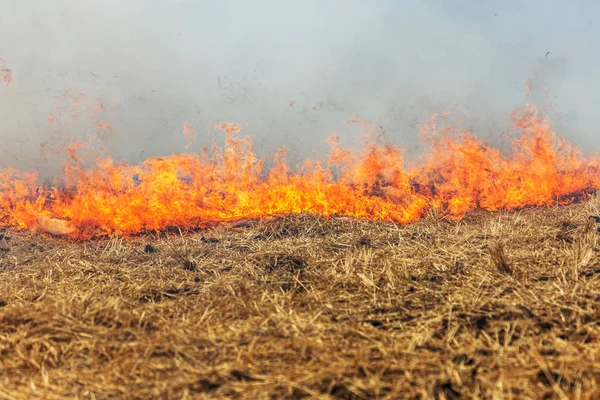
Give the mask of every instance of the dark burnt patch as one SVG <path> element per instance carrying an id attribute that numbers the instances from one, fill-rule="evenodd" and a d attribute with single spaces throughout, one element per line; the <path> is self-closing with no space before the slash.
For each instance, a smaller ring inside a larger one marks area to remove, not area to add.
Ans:
<path id="1" fill-rule="evenodd" d="M 452 382 L 448 381 L 442 382 L 437 382 L 434 387 L 433 391 L 435 399 L 458 399 L 462 398 L 461 393 L 458 389 L 453 386 Z"/>
<path id="2" fill-rule="evenodd" d="M 191 260 L 185 260 L 183 263 L 183 269 L 185 269 L 187 271 L 193 272 L 197 271 L 197 263 Z"/>
<path id="3" fill-rule="evenodd" d="M 214 391 L 220 388 L 224 384 L 216 380 L 208 379 L 209 378 L 204 378 L 199 380 L 190 386 L 190 391 L 197 393 L 209 393 Z"/>
<path id="4" fill-rule="evenodd" d="M 200 240 L 202 243 L 206 243 L 215 244 L 220 242 L 220 240 L 216 238 L 212 237 L 201 237 Z"/>
<path id="5" fill-rule="evenodd" d="M 356 247 L 371 247 L 373 246 L 372 241 L 369 237 L 362 236 L 356 243 Z"/>

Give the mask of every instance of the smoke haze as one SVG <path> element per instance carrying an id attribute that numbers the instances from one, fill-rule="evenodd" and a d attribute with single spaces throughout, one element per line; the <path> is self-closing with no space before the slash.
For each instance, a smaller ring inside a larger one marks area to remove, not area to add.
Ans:
<path id="1" fill-rule="evenodd" d="M 270 153 L 283 145 L 289 146 L 292 161 L 329 149 L 325 139 L 332 134 L 340 135 L 344 143 L 353 144 L 361 133 L 347 122 L 356 117 L 379 122 L 395 144 L 411 149 L 422 125 L 434 113 L 449 109 L 458 110 L 463 128 L 471 128 L 477 136 L 493 141 L 510 125 L 509 112 L 527 102 L 557 104 L 553 128 L 560 134 L 589 150 L 600 146 L 595 130 L 600 118 L 594 107 L 600 101 L 599 54 L 594 52 L 600 31 L 593 18 L 600 14 L 600 6 L 594 0 L 550 3 L 543 1 L 504 1 L 500 2 L 359 0 L 297 1 L 101 0 L 0 0 L 0 57 L 12 71 L 12 84 L 0 86 L 0 167 L 39 168 L 40 144 L 60 138 L 80 138 L 97 131 L 97 124 L 109 124 L 116 134 L 106 141 L 115 159 L 138 162 L 149 156 L 196 150 L 214 140 L 212 123 L 228 121 L 243 124 L 243 133 L 253 136 L 258 153 Z M 72 119 L 72 95 L 83 92 L 82 105 L 94 110 L 93 115 Z M 182 131 L 184 122 L 194 126 L 197 139 L 188 149 Z M 537 89 L 527 99 L 524 81 L 533 77 Z"/>

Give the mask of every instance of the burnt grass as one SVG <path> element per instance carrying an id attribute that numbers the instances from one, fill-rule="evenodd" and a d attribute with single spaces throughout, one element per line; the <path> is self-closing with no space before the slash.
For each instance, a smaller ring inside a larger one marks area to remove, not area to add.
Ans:
<path id="1" fill-rule="evenodd" d="M 508 213 L 473 213 L 459 223 L 433 217 L 408 226 L 341 218 L 327 220 L 303 215 L 232 224 L 200 231 L 76 242 L 26 232 L 4 231 L 0 243 L 0 399 L 214 398 L 291 399 L 301 398 L 396 399 L 600 398 L 600 280 L 598 199 L 583 204 Z"/>

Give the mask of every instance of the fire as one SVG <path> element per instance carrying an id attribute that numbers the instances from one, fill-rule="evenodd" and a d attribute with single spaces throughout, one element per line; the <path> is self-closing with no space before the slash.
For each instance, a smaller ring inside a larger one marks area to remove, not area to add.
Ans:
<path id="1" fill-rule="evenodd" d="M 86 167 L 78 154 L 79 144 L 69 145 L 69 157 L 58 189 L 41 184 L 36 174 L 12 169 L 0 170 L 0 225 L 39 230 L 80 239 L 112 234 L 127 235 L 172 227 L 193 228 L 220 222 L 251 218 L 266 218 L 283 214 L 309 212 L 326 217 L 347 216 L 407 224 L 423 218 L 433 208 L 445 217 L 459 220 L 472 210 L 513 210 L 528 206 L 546 206 L 569 203 L 583 199 L 587 193 L 600 187 L 599 158 L 587 157 L 552 131 L 549 124 L 534 107 L 528 106 L 512 115 L 519 133 L 507 151 L 492 147 L 469 133 L 438 129 L 435 118 L 424 126 L 423 135 L 430 145 L 418 165 L 406 167 L 402 149 L 372 138 L 357 152 L 343 148 L 337 138 L 331 138 L 332 151 L 327 161 L 307 160 L 295 171 L 286 164 L 286 152 L 282 149 L 274 155 L 274 167 L 266 171 L 264 163 L 253 151 L 251 137 L 240 137 L 241 126 L 227 123 L 216 126 L 225 133 L 225 144 L 221 147 L 214 145 L 195 154 L 177 154 L 166 157 L 152 157 L 137 165 L 116 163 L 109 157 L 100 158 L 93 167 Z M 194 139 L 192 125 L 183 124 L 188 147 Z"/>

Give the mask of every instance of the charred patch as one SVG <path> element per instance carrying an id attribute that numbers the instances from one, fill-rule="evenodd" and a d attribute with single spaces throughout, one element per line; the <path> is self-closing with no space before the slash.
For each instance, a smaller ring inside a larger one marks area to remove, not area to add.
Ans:
<path id="1" fill-rule="evenodd" d="M 363 236 L 356 242 L 356 247 L 372 247 L 373 245 L 371 239 Z"/>
<path id="2" fill-rule="evenodd" d="M 478 331 L 482 331 L 488 329 L 490 326 L 490 320 L 487 316 L 483 315 L 480 316 L 472 317 L 471 322 L 472 326 Z"/>
<path id="3" fill-rule="evenodd" d="M 144 248 L 144 253 L 149 254 L 156 253 L 157 251 L 151 244 L 147 244 Z"/>
<path id="4" fill-rule="evenodd" d="M 444 382 L 439 382 L 434 386 L 433 393 L 435 399 L 458 399 L 462 398 L 461 393 L 458 389 L 454 388 L 450 381 L 446 381 Z"/>
<path id="5" fill-rule="evenodd" d="M 546 321 L 538 321 L 536 325 L 541 332 L 548 332 L 552 330 L 555 326 L 552 322 Z"/>
<path id="6" fill-rule="evenodd" d="M 259 381 L 261 380 L 257 378 L 252 376 L 249 372 L 236 369 L 229 371 L 229 374 L 234 380 L 242 382 L 246 382 Z"/>
<path id="7" fill-rule="evenodd" d="M 204 378 L 206 379 L 201 379 L 191 385 L 190 390 L 193 392 L 205 393 L 212 392 L 220 388 L 223 384 L 217 381 L 208 379 Z"/>
<path id="8" fill-rule="evenodd" d="M 377 319 L 370 319 L 365 321 L 373 327 L 378 329 L 382 329 L 386 328 L 386 323 L 385 325 L 384 321 Z"/>
<path id="9" fill-rule="evenodd" d="M 197 271 L 197 263 L 191 260 L 185 260 L 182 265 L 184 270 L 188 271 L 193 272 Z"/>
<path id="10" fill-rule="evenodd" d="M 220 240 L 216 238 L 212 237 L 201 237 L 200 240 L 202 243 L 206 243 L 215 244 L 220 242 Z"/>

